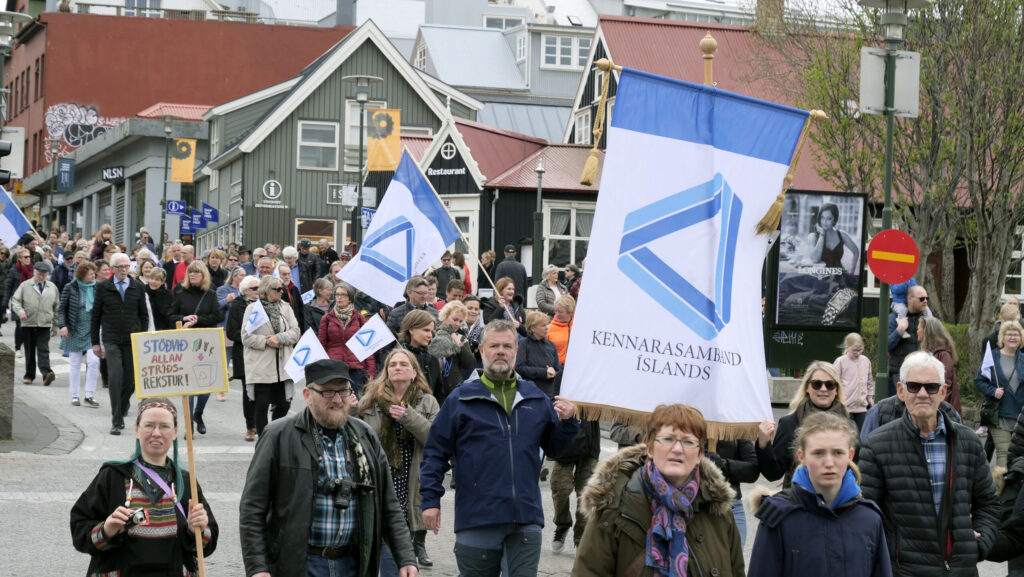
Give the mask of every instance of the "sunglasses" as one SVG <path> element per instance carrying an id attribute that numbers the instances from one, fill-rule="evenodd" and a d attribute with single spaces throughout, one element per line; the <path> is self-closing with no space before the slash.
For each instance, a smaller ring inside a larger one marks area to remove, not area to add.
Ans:
<path id="1" fill-rule="evenodd" d="M 918 297 L 918 299 L 916 299 L 920 302 L 928 302 L 929 298 L 930 297 L 925 296 L 923 297 Z"/>
<path id="2" fill-rule="evenodd" d="M 923 386 L 929 395 L 934 395 L 938 393 L 942 386 L 942 383 L 924 383 L 909 381 L 904 384 L 908 392 L 912 394 L 918 394 Z"/>
<path id="3" fill-rule="evenodd" d="M 273 287 L 269 290 L 279 291 L 277 292 L 283 292 L 284 290 L 284 288 L 279 286 L 277 287 Z"/>
<path id="4" fill-rule="evenodd" d="M 826 389 L 829 391 L 833 391 L 837 388 L 838 384 L 835 380 L 810 380 L 809 384 L 812 388 L 817 390 Z"/>

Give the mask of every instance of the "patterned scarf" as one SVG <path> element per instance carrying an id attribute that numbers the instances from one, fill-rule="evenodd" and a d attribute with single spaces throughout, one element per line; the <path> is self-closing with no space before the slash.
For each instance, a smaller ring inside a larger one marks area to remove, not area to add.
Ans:
<path id="1" fill-rule="evenodd" d="M 652 515 L 652 522 L 646 538 L 646 556 L 645 565 L 652 568 L 655 574 L 661 577 L 686 577 L 689 553 L 686 538 L 686 528 L 693 514 L 693 503 L 699 491 L 699 464 L 694 470 L 690 478 L 681 489 L 677 489 L 667 482 L 655 466 L 652 460 L 648 459 L 644 466 L 641 475 L 644 486 L 648 493 L 654 496 L 651 503 Z"/>
<path id="2" fill-rule="evenodd" d="M 280 309 L 281 299 L 272 303 L 266 300 L 261 299 L 264 308 L 270 320 L 275 335 L 281 332 L 283 327 L 283 321 Z"/>
<path id="3" fill-rule="evenodd" d="M 392 477 L 404 477 L 406 473 L 403 464 L 401 447 L 414 440 L 407 428 L 403 427 L 400 434 L 396 433 L 389 410 L 393 402 L 392 398 L 379 395 L 375 400 L 375 405 L 382 416 L 382 425 L 379 434 L 382 447 L 387 457 L 392 470 Z M 408 407 L 417 406 L 422 397 L 422 391 L 414 383 L 410 384 L 400 403 Z"/>
<path id="4" fill-rule="evenodd" d="M 342 328 L 346 328 L 350 321 L 354 312 L 354 307 L 351 303 L 346 306 L 341 307 L 336 304 L 334 310 L 335 314 L 341 323 Z"/>
<path id="5" fill-rule="evenodd" d="M 91 312 L 94 302 L 94 291 L 95 281 L 87 283 L 77 279 L 75 281 L 78 285 L 81 297 L 81 302 L 84 312 Z"/>

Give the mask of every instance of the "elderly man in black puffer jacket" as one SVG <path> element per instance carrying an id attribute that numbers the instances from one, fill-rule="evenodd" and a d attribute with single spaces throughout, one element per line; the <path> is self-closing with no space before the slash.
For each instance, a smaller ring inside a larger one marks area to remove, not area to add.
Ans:
<path id="1" fill-rule="evenodd" d="M 977 563 L 986 556 L 997 536 L 999 509 L 993 481 L 980 440 L 971 429 L 952 421 L 938 410 L 945 393 L 943 364 L 926 351 L 908 355 L 901 368 L 897 392 L 907 407 L 906 414 L 871 433 L 859 456 L 863 496 L 874 501 L 883 509 L 887 541 L 892 559 L 893 574 L 910 577 L 949 576 L 977 576 Z"/>

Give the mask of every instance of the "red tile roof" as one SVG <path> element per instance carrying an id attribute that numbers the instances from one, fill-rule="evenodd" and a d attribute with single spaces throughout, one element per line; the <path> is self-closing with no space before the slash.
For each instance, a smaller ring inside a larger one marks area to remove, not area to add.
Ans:
<path id="1" fill-rule="evenodd" d="M 169 115 L 178 117 L 179 120 L 198 121 L 203 121 L 202 116 L 212 107 L 208 105 L 178 104 L 159 102 L 138 113 L 137 116 L 143 118 L 155 118 Z"/>
<path id="2" fill-rule="evenodd" d="M 542 190 L 550 192 L 571 192 L 597 194 L 605 155 L 602 149 L 598 154 L 598 170 L 594 185 L 586 186 L 579 184 L 580 177 L 592 147 L 586 145 L 552 144 L 537 151 L 514 165 L 502 174 L 486 182 L 487 188 L 537 190 L 537 175 L 535 171 L 539 160 L 542 161 L 545 171 L 542 182 Z"/>
<path id="3" fill-rule="evenodd" d="M 718 43 L 713 62 L 714 79 L 718 88 L 761 99 L 792 105 L 792 101 L 758 70 L 752 56 L 758 49 L 753 40 L 754 32 L 750 28 L 727 25 L 603 15 L 599 19 L 599 26 L 605 40 L 607 52 L 614 64 L 695 83 L 703 83 L 703 58 L 699 43 L 709 31 Z M 793 189 L 832 191 L 836 189 L 817 174 L 815 156 L 809 143 L 798 167 Z"/>
<path id="4" fill-rule="evenodd" d="M 433 137 L 425 136 L 401 136 L 401 146 L 409 151 L 410 156 L 418 163 L 422 160 L 424 154 L 429 147 L 433 140 Z"/>
<path id="5" fill-rule="evenodd" d="M 511 167 L 542 148 L 547 144 L 545 140 L 489 126 L 461 118 L 455 118 L 456 126 L 465 142 L 485 179 L 493 179 L 506 171 Z"/>

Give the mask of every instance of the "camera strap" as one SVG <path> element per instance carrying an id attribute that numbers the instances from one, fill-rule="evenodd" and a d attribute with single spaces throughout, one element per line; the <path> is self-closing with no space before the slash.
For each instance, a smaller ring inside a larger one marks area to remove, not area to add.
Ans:
<path id="1" fill-rule="evenodd" d="M 349 433 L 344 426 L 339 431 L 344 459 L 345 469 L 351 479 L 356 480 L 353 471 L 353 460 L 349 445 Z M 325 459 L 325 453 L 322 428 L 318 423 L 314 422 L 312 429 L 312 434 L 314 442 L 318 455 L 318 462 L 320 467 L 326 468 L 324 461 Z"/>
<path id="2" fill-rule="evenodd" d="M 173 483 L 170 487 L 163 478 L 151 469 L 142 464 L 141 460 L 137 460 L 133 463 L 154 482 L 159 487 L 163 490 L 166 495 L 170 496 L 174 504 L 185 519 L 188 518 L 180 502 L 180 500 L 173 488 Z"/>

